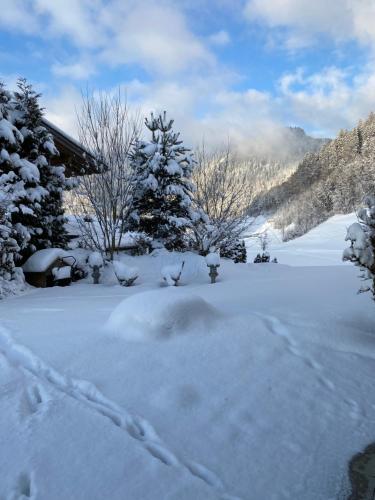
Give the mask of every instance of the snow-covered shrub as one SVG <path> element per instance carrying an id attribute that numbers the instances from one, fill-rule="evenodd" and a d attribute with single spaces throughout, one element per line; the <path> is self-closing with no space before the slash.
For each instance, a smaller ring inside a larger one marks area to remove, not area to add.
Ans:
<path id="1" fill-rule="evenodd" d="M 119 282 L 123 286 L 131 286 L 139 276 L 139 272 L 138 268 L 129 266 L 119 261 L 113 261 L 113 265 L 114 271 Z"/>
<path id="2" fill-rule="evenodd" d="M 352 224 L 347 231 L 346 241 L 351 241 L 350 247 L 344 250 L 343 260 L 347 260 L 352 262 L 361 268 L 363 272 L 361 276 L 364 281 L 370 280 L 370 286 L 362 286 L 359 292 L 371 291 L 375 300 L 375 196 L 369 196 L 364 199 L 365 207 L 360 210 L 358 214 L 359 222 Z"/>
<path id="3" fill-rule="evenodd" d="M 26 286 L 24 275 L 22 269 L 23 268 L 15 267 L 12 270 L 12 271 L 8 277 L 0 272 L 0 300 L 8 296 L 12 295 L 16 295 L 25 290 Z"/>
<path id="4" fill-rule="evenodd" d="M 163 266 L 161 273 L 163 279 L 168 286 L 177 286 L 181 276 L 184 266 L 185 262 L 183 261 L 182 263 L 178 264 Z"/>
<path id="5" fill-rule="evenodd" d="M 194 214 L 192 207 L 192 199 L 193 185 L 190 180 L 194 164 L 192 156 L 179 139 L 179 135 L 172 130 L 173 120 L 167 120 L 166 113 L 155 118 L 151 113 L 151 118 L 145 121 L 146 126 L 152 135 L 151 142 L 137 141 L 131 153 L 131 166 L 135 174 L 133 209 L 129 220 L 130 229 L 143 232 L 154 240 L 161 242 L 169 250 L 182 250 L 186 248 L 185 234 L 192 225 Z"/>
<path id="6" fill-rule="evenodd" d="M 134 245 L 135 243 L 136 249 L 135 254 L 138 255 L 143 255 L 149 253 L 153 247 L 152 243 L 152 238 L 141 232 L 134 232 L 133 235 Z"/>
<path id="7" fill-rule="evenodd" d="M 16 241 L 14 238 L 14 231 L 10 222 L 10 215 L 7 211 L 5 202 L 0 203 L 0 299 L 12 294 L 15 294 L 24 289 L 25 285 L 24 275 L 21 269 L 15 267 L 15 257 L 19 249 Z"/>

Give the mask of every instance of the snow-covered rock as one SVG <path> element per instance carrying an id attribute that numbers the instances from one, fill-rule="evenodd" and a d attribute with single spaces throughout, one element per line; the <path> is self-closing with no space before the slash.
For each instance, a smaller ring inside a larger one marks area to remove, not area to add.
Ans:
<path id="1" fill-rule="evenodd" d="M 135 294 L 121 302 L 111 314 L 107 323 L 107 330 L 127 340 L 134 341 L 140 341 L 166 339 L 199 328 L 208 332 L 218 314 L 214 308 L 200 296 L 185 292 L 179 289 L 158 290 Z"/>

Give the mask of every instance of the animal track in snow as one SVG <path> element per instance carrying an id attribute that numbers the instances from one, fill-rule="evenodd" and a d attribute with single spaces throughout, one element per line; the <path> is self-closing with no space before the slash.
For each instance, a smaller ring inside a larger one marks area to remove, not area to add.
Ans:
<path id="1" fill-rule="evenodd" d="M 335 390 L 335 386 L 333 382 L 327 378 L 322 375 L 323 367 L 317 362 L 309 357 L 304 355 L 299 349 L 296 342 L 291 338 L 288 329 L 282 323 L 278 318 L 269 315 L 265 315 L 257 313 L 256 315 L 261 318 L 272 333 L 285 339 L 286 345 L 289 352 L 302 360 L 305 364 L 307 366 L 317 372 L 318 372 L 318 380 L 322 386 L 327 388 L 332 391 Z"/>
<path id="2" fill-rule="evenodd" d="M 20 366 L 23 371 L 44 382 L 51 384 L 54 389 L 64 393 L 82 403 L 92 411 L 109 419 L 115 426 L 124 431 L 132 438 L 137 440 L 143 444 L 146 451 L 165 465 L 179 467 L 185 469 L 193 476 L 199 478 L 218 492 L 223 500 L 241 500 L 226 492 L 223 483 L 217 475 L 199 463 L 177 458 L 160 439 L 150 423 L 138 416 L 131 414 L 114 402 L 107 398 L 89 381 L 74 379 L 61 374 L 44 362 L 25 347 L 14 342 L 8 333 L 0 327 L 0 351 L 14 366 Z M 40 384 L 32 387 L 28 394 L 31 407 L 36 411 L 44 400 L 44 392 Z M 31 484 L 29 480 L 29 487 L 23 490 L 31 492 Z M 29 494 L 26 498 L 32 498 Z"/>

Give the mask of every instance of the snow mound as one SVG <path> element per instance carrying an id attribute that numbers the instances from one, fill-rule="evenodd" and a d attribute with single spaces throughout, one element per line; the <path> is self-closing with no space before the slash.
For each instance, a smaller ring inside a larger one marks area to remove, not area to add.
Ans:
<path id="1" fill-rule="evenodd" d="M 124 300 L 114 309 L 107 322 L 106 329 L 110 332 L 122 337 L 126 340 L 135 341 L 160 340 L 165 339 L 192 331 L 209 331 L 215 320 L 220 315 L 215 309 L 201 297 L 175 288 L 166 289 L 135 294 Z"/>

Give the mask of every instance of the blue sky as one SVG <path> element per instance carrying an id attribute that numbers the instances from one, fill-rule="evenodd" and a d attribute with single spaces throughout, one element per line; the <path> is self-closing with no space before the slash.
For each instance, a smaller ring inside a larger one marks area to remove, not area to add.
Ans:
<path id="1" fill-rule="evenodd" d="M 129 104 L 143 114 L 153 110 L 167 110 L 189 142 L 224 142 L 229 139 L 244 150 L 271 139 L 282 125 L 299 125 L 315 136 L 334 136 L 340 128 L 349 128 L 375 108 L 375 70 L 373 65 L 375 42 L 375 0 L 237 0 L 0 0 L 0 75 L 13 88 L 17 76 L 26 76 L 43 94 L 43 103 L 49 118 L 71 133 L 75 135 L 75 110 L 79 108 L 82 89 L 113 91 L 118 86 L 125 87 Z"/>

